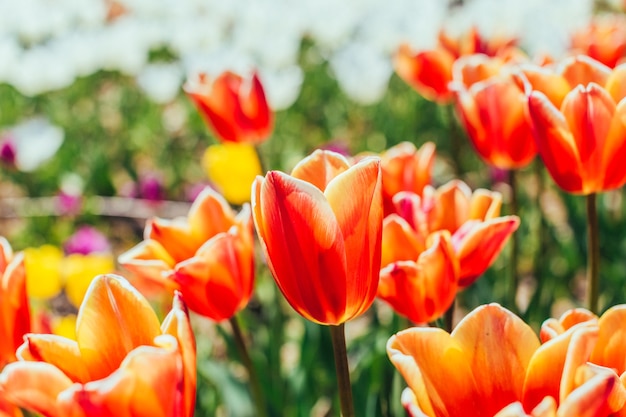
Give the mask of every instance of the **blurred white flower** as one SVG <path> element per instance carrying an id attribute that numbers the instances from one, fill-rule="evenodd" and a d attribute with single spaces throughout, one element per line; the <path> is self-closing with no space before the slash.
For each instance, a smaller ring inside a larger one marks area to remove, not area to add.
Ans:
<path id="1" fill-rule="evenodd" d="M 331 57 L 330 64 L 340 86 L 349 97 L 358 103 L 367 105 L 372 104 L 380 100 L 387 90 L 388 82 L 393 70 L 390 57 L 362 43 L 351 43 Z"/>
<path id="2" fill-rule="evenodd" d="M 164 104 L 173 100 L 179 92 L 183 79 L 183 72 L 181 67 L 176 63 L 156 63 L 146 65 L 137 77 L 138 84 L 145 93 L 155 102 Z"/>
<path id="3" fill-rule="evenodd" d="M 301 68 L 296 65 L 276 70 L 272 69 L 263 68 L 259 71 L 261 80 L 264 88 L 269 105 L 273 110 L 277 111 L 289 108 L 297 99 L 299 95 L 304 76 Z"/>
<path id="4" fill-rule="evenodd" d="M 24 51 L 16 65 L 16 69 L 10 75 L 10 83 L 23 94 L 27 96 L 31 96 L 67 87 L 71 85 L 76 77 L 73 70 L 63 54 L 56 51 L 49 47 L 37 47 Z"/>
<path id="5" fill-rule="evenodd" d="M 64 139 L 64 131 L 59 127 L 52 124 L 45 118 L 35 118 L 23 122 L 4 131 L 0 136 L 0 142 L 12 147 L 15 167 L 22 171 L 29 172 L 34 170 L 53 156 L 57 151 L 61 145 Z"/>
<path id="6" fill-rule="evenodd" d="M 16 69 L 16 63 L 19 62 L 22 49 L 14 37 L 6 36 L 0 38 L 0 82 L 10 82 L 12 78 L 12 74 Z M 18 66 L 17 70 L 19 70 Z"/>

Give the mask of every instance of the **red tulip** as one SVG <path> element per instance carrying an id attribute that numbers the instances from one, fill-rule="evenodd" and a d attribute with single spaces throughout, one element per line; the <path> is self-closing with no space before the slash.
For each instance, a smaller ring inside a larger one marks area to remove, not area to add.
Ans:
<path id="1" fill-rule="evenodd" d="M 280 290 L 293 308 L 305 318 L 321 324 L 338 325 L 365 312 L 373 302 L 377 290 L 380 265 L 382 218 L 382 186 L 380 160 L 376 158 L 366 158 L 352 166 L 342 155 L 329 151 L 317 150 L 298 164 L 290 175 L 271 170 L 264 178 L 259 176 L 253 185 L 252 200 L 254 222 L 270 269 Z"/>
<path id="2" fill-rule="evenodd" d="M 574 54 L 586 55 L 612 68 L 623 62 L 626 52 L 626 17 L 620 14 L 605 14 L 596 16 L 591 20 L 589 24 L 576 32 L 572 35 L 570 48 Z"/>
<path id="3" fill-rule="evenodd" d="M 4 392 L 9 400 L 22 407 L 48 417 L 108 417 L 118 416 L 141 417 L 189 417 L 193 416 L 196 390 L 195 342 L 185 306 L 179 294 L 175 295 L 172 309 L 162 324 L 146 300 L 120 276 L 102 275 L 94 279 L 79 310 L 76 329 L 76 341 L 55 335 L 28 334 L 18 352 L 19 361 L 8 364 L 0 374 L 0 392 Z"/>
<path id="4" fill-rule="evenodd" d="M 626 125 L 623 120 L 626 107 L 626 65 L 621 65 L 613 70 L 588 57 L 578 56 L 563 61 L 552 73 L 538 69 L 524 69 L 524 78 L 527 82 L 529 111 L 533 126 L 538 151 L 554 181 L 567 192 L 586 195 L 618 188 L 626 184 L 626 166 L 623 162 L 626 157 Z"/>
<path id="5" fill-rule="evenodd" d="M 202 73 L 197 75 L 196 79 L 190 80 L 184 85 L 184 90 L 194 102 L 209 126 L 213 129 L 219 140 L 227 142 L 243 142 L 255 144 L 265 141 L 273 129 L 273 115 L 268 105 L 263 87 L 255 71 L 250 79 L 246 79 L 234 73 L 228 71 L 213 80 L 206 74 Z"/>
<path id="6" fill-rule="evenodd" d="M 144 287 L 156 287 L 162 291 L 180 290 L 191 310 L 217 321 L 227 320 L 247 305 L 254 287 L 254 249 L 252 216 L 249 204 L 245 204 L 239 214 L 235 214 L 223 197 L 210 188 L 206 188 L 195 200 L 187 217 L 173 220 L 153 219 L 147 223 L 143 242 L 120 256 L 119 263 L 134 273 L 144 282 Z"/>

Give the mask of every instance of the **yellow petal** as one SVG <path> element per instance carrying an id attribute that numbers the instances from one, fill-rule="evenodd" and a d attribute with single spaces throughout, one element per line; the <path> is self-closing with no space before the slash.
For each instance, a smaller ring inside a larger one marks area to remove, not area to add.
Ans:
<path id="1" fill-rule="evenodd" d="M 49 245 L 45 245 L 38 248 L 28 248 L 24 250 L 27 279 L 27 291 L 30 297 L 44 299 L 49 299 L 55 296 L 61 291 L 62 285 L 61 267 L 63 259 L 63 252 L 59 248 Z"/>
<path id="2" fill-rule="evenodd" d="M 88 288 L 95 276 L 114 272 L 115 268 L 114 260 L 111 254 L 91 254 L 87 255 L 77 254 L 71 254 L 63 261 L 63 266 L 65 277 L 65 291 L 69 301 L 76 307 L 80 307 L 83 299 Z"/>

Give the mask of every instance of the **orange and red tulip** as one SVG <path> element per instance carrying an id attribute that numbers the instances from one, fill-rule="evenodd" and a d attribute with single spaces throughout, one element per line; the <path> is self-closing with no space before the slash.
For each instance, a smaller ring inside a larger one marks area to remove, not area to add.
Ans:
<path id="1" fill-rule="evenodd" d="M 365 158 L 352 166 L 344 156 L 331 151 L 317 150 L 298 164 L 290 175 L 272 170 L 264 177 L 258 177 L 252 187 L 252 204 L 254 221 L 270 269 L 280 290 L 293 308 L 307 320 L 328 325 L 338 325 L 365 312 L 373 302 L 378 286 L 380 266 L 382 221 L 383 217 L 381 164 L 379 158 Z"/>
<path id="2" fill-rule="evenodd" d="M 590 21 L 588 25 L 577 31 L 571 37 L 571 44 L 570 48 L 574 54 L 586 55 L 600 62 L 609 67 L 613 68 L 622 62 L 626 54 L 626 16 L 619 14 L 606 14 L 596 16 Z"/>
<path id="3" fill-rule="evenodd" d="M 392 199 L 394 195 L 401 191 L 410 191 L 415 193 L 420 196 L 425 186 L 431 184 L 431 171 L 435 156 L 435 144 L 431 142 L 426 142 L 418 150 L 412 142 L 403 142 L 388 149 L 380 155 L 383 180 L 383 197 L 385 209 L 385 213 L 389 214 L 393 208 Z"/>
<path id="4" fill-rule="evenodd" d="M 120 256 L 119 263 L 134 273 L 147 286 L 156 287 L 161 290 L 180 290 L 190 309 L 215 321 L 227 320 L 247 305 L 254 287 L 254 248 L 252 214 L 249 205 L 245 204 L 237 215 L 220 194 L 207 187 L 195 200 L 187 217 L 170 220 L 156 218 L 148 221 L 144 234 L 144 241 Z"/>
<path id="5" fill-rule="evenodd" d="M 185 92 L 193 101 L 207 123 L 212 129 L 220 141 L 257 144 L 267 139 L 273 128 L 273 114 L 268 104 L 262 84 L 256 72 L 248 79 L 227 70 L 215 79 L 204 73 L 198 74 L 195 79 L 188 80 L 184 87 Z"/>
<path id="6" fill-rule="evenodd" d="M 451 240 L 460 264 L 459 279 L 459 287 L 466 287 L 470 285 L 491 266 L 514 231 L 519 227 L 520 219 L 516 216 L 500 216 L 501 197 L 499 193 L 483 189 L 473 191 L 461 180 L 453 180 L 437 189 L 427 185 L 421 198 L 411 193 L 401 192 L 394 197 L 395 211 L 411 225 L 418 241 L 425 242 L 429 234 L 441 230 L 447 230 L 452 236 Z M 401 260 L 402 255 L 394 255 L 394 260 Z M 402 243 L 395 245 L 396 250 L 401 250 Z"/>
<path id="7" fill-rule="evenodd" d="M 510 55 L 516 43 L 515 39 L 494 38 L 487 40 L 480 36 L 476 28 L 472 29 L 457 39 L 448 36 L 444 31 L 440 31 L 438 44 L 433 50 L 419 51 L 414 51 L 406 44 L 400 47 L 394 59 L 396 73 L 426 99 L 440 103 L 446 103 L 451 102 L 454 96 L 448 85 L 452 79 L 452 68 L 455 60 L 462 56 L 480 53 L 492 56 L 498 55 L 503 56 Z"/>
<path id="8" fill-rule="evenodd" d="M 626 166 L 623 162 L 626 157 L 626 125 L 623 121 L 626 107 L 626 64 L 612 69 L 584 55 L 565 59 L 552 73 L 540 70 L 524 69 L 526 85 L 529 91 L 528 103 L 538 151 L 554 181 L 567 192 L 585 195 L 618 188 L 626 184 Z"/>
<path id="9" fill-rule="evenodd" d="M 5 393 L 8 399 L 21 407 L 48 417 L 142 416 L 189 417 L 193 415 L 196 391 L 196 359 L 195 342 L 185 305 L 179 293 L 175 295 L 172 309 L 161 325 L 150 304 L 123 278 L 112 275 L 102 275 L 94 279 L 79 310 L 76 331 L 76 341 L 55 335 L 28 334 L 18 352 L 19 361 L 8 364 L 0 374 L 0 391 Z"/>
<path id="10" fill-rule="evenodd" d="M 458 59 L 454 66 L 454 73 L 459 75 L 450 87 L 455 93 L 456 108 L 462 124 L 478 154 L 488 163 L 498 168 L 511 170 L 524 167 L 530 163 L 537 154 L 537 150 L 530 122 L 526 117 L 528 101 L 524 90 L 508 72 L 501 59 L 488 57 L 484 55 L 474 55 Z"/>
<path id="11" fill-rule="evenodd" d="M 433 321 L 442 316 L 454 302 L 458 287 L 458 279 L 459 269 L 458 260 L 454 252 L 449 233 L 445 232 L 437 232 L 431 235 L 429 246 L 423 251 L 418 243 L 413 241 L 413 232 L 405 220 L 393 214 L 384 219 L 383 230 L 383 242 L 382 251 L 383 267 L 380 272 L 380 280 L 378 290 L 378 297 L 388 303 L 399 314 L 406 317 L 413 323 L 427 323 Z M 401 257 L 411 260 L 385 261 L 391 254 L 387 254 L 390 245 L 401 246 L 406 243 L 407 252 Z M 400 242 L 406 238 L 407 242 Z"/>
<path id="12" fill-rule="evenodd" d="M 480 306 L 464 318 L 451 334 L 437 328 L 411 328 L 400 332 L 389 339 L 387 349 L 389 357 L 406 381 L 410 390 L 403 397 L 403 402 L 410 416 L 446 417 L 451 416 L 499 416 L 528 414 L 497 414 L 512 404 L 519 403 L 516 407 L 534 416 L 555 414 L 538 414 L 541 407 L 558 407 L 557 416 L 587 415 L 592 416 L 608 416 L 621 408 L 626 400 L 626 390 L 620 383 L 617 375 L 612 369 L 588 365 L 587 361 L 598 331 L 594 326 L 579 326 L 542 345 L 530 327 L 512 313 L 496 304 Z"/>

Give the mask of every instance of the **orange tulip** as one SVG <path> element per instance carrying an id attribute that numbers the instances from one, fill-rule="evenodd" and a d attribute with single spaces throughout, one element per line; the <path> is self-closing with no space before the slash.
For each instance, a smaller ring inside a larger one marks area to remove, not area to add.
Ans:
<path id="1" fill-rule="evenodd" d="M 427 323 L 435 320 L 443 315 L 454 302 L 458 287 L 459 264 L 451 242 L 449 233 L 443 232 L 437 232 L 432 235 L 429 247 L 422 251 L 413 238 L 414 233 L 404 219 L 393 214 L 385 218 L 383 225 L 382 262 L 383 267 L 380 272 L 380 281 L 378 289 L 378 297 L 390 304 L 397 313 L 406 317 L 414 323 Z M 402 257 L 410 260 L 388 261 L 390 246 L 397 247 L 403 247 L 407 252 Z"/>
<path id="2" fill-rule="evenodd" d="M 621 63 L 626 53 L 626 16 L 619 14 L 606 14 L 595 16 L 586 27 L 584 27 L 573 34 L 571 38 L 571 49 L 574 54 L 586 55 L 612 68 Z"/>
<path id="3" fill-rule="evenodd" d="M 6 239 L 0 236 L 0 369 L 8 363 L 16 360 L 15 352 L 23 341 L 23 336 L 30 331 L 31 321 L 30 312 L 26 289 L 26 278 L 23 253 L 14 254 L 10 245 Z M 22 413 L 13 403 L 7 400 L 2 390 L 0 388 L 0 417 L 21 417 Z"/>
<path id="4" fill-rule="evenodd" d="M 447 230 L 452 236 L 451 240 L 460 265 L 458 286 L 465 287 L 470 285 L 491 266 L 514 231 L 518 228 L 520 220 L 517 216 L 500 216 L 501 197 L 499 193 L 481 189 L 472 192 L 466 184 L 459 180 L 453 180 L 435 190 L 431 185 L 425 188 L 422 198 L 412 193 L 401 192 L 394 197 L 395 211 L 413 228 L 417 241 L 421 242 L 422 248 L 429 234 L 441 230 Z M 403 243 L 395 243 L 395 250 L 402 250 Z M 393 255 L 395 261 L 402 260 L 402 254 Z"/>
<path id="5" fill-rule="evenodd" d="M 557 416 L 608 416 L 623 406 L 626 399 L 626 390 L 619 382 L 618 376 L 612 369 L 588 365 L 587 361 L 598 331 L 597 327 L 581 325 L 542 345 L 530 327 L 512 313 L 496 304 L 480 306 L 464 318 L 451 334 L 437 328 L 410 328 L 390 337 L 387 346 L 387 352 L 392 362 L 404 377 L 410 389 L 403 396 L 403 402 L 410 416 L 444 417 L 451 416 L 488 416 L 525 415 L 529 413 L 534 416 L 555 414 L 541 413 L 542 408 L 555 411 Z M 515 407 L 519 413 L 514 414 L 507 407 Z M 499 414 L 504 407 L 506 413 Z"/>
<path id="6" fill-rule="evenodd" d="M 453 39 L 442 30 L 439 35 L 439 43 L 435 49 L 415 52 L 406 44 L 400 47 L 394 59 L 394 65 L 398 75 L 426 99 L 440 103 L 449 103 L 453 98 L 453 94 L 449 89 L 449 84 L 452 79 L 452 67 L 456 59 L 462 56 L 480 53 L 492 56 L 509 56 L 514 49 L 515 39 L 494 38 L 487 40 L 480 36 L 476 28 L 473 28 L 458 39 Z"/>
<path id="7" fill-rule="evenodd" d="M 76 331 L 77 341 L 54 335 L 28 334 L 18 352 L 19 361 L 8 364 L 0 374 L 0 391 L 16 404 L 46 417 L 145 416 L 189 417 L 193 415 L 196 391 L 195 343 L 186 308 L 179 294 L 175 295 L 172 309 L 161 325 L 147 301 L 123 278 L 112 275 L 101 275 L 94 279 L 79 310 Z"/>
<path id="8" fill-rule="evenodd" d="M 336 152 L 317 150 L 298 164 L 290 175 L 272 170 L 264 178 L 259 176 L 252 186 L 253 217 L 269 267 L 282 293 L 293 308 L 305 318 L 321 324 L 338 325 L 365 312 L 373 302 L 377 291 L 381 252 L 382 208 L 382 178 L 379 158 L 365 158 L 351 166 L 347 159 Z"/>
<path id="9" fill-rule="evenodd" d="M 412 191 L 420 196 L 425 186 L 431 184 L 431 171 L 435 155 L 435 144 L 431 142 L 426 142 L 418 149 L 411 142 L 403 142 L 388 149 L 380 155 L 383 180 L 383 198 L 386 215 L 393 211 L 392 197 L 400 191 Z"/>
<path id="10" fill-rule="evenodd" d="M 246 306 L 251 296 L 254 285 L 254 249 L 252 216 L 249 204 L 245 204 L 240 213 L 236 215 L 221 195 L 207 187 L 194 201 L 187 218 L 179 218 L 171 221 L 157 218 L 148 221 L 144 234 L 145 240 L 119 257 L 120 264 L 136 274 L 144 283 L 171 291 L 176 289 L 181 291 L 189 307 L 193 311 L 217 321 L 227 320 Z"/>
<path id="11" fill-rule="evenodd" d="M 626 107 L 626 65 L 621 65 L 613 70 L 587 56 L 577 56 L 565 60 L 550 73 L 543 70 L 526 68 L 523 72 L 528 92 L 529 115 L 532 122 L 538 151 L 555 182 L 567 192 L 586 195 L 621 187 L 626 181 L 626 166 L 623 162 L 626 157 L 626 126 L 623 120 Z"/>
<path id="12" fill-rule="evenodd" d="M 526 117 L 528 101 L 524 89 L 512 78 L 502 59 L 489 57 L 485 55 L 474 55 L 458 59 L 454 66 L 455 79 L 450 87 L 455 93 L 456 108 L 462 124 L 478 154 L 488 163 L 502 169 L 518 169 L 527 165 L 536 157 L 537 151 L 530 122 Z"/>
<path id="13" fill-rule="evenodd" d="M 243 142 L 255 144 L 262 142 L 267 139 L 273 128 L 273 115 L 268 105 L 263 87 L 255 71 L 250 79 L 246 79 L 234 73 L 227 71 L 212 80 L 207 74 L 201 73 L 194 79 L 188 80 L 184 87 L 185 92 L 192 100 L 220 141 L 231 142 Z"/>

